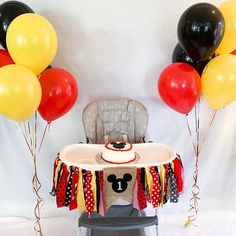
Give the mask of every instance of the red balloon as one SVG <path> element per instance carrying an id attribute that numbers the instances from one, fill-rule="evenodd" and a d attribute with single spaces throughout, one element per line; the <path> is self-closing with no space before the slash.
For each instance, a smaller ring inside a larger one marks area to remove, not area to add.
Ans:
<path id="1" fill-rule="evenodd" d="M 236 48 L 235 50 L 231 52 L 231 54 L 236 55 Z"/>
<path id="2" fill-rule="evenodd" d="M 193 67 L 186 63 L 173 63 L 166 67 L 162 72 L 159 78 L 158 85 L 158 89 L 160 96 L 167 105 L 176 111 L 185 114 L 189 113 L 195 105 L 200 95 L 201 91 L 201 80 L 199 75 L 197 71 Z"/>
<path id="3" fill-rule="evenodd" d="M 1 49 L 0 50 L 0 67 L 2 67 L 6 65 L 13 64 L 15 64 L 11 57 L 10 56 L 10 55 L 7 50 Z"/>
<path id="4" fill-rule="evenodd" d="M 67 71 L 63 69 L 57 68 L 51 68 L 42 72 L 39 78 L 40 83 L 42 88 L 42 99 L 38 110 L 43 119 L 50 123 L 54 120 L 62 116 L 66 113 L 72 108 L 76 101 L 78 94 L 78 87 L 76 81 L 72 75 Z"/>

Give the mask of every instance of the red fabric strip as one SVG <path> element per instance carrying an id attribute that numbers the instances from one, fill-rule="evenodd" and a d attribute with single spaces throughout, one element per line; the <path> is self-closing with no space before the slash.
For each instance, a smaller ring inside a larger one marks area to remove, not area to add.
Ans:
<path id="1" fill-rule="evenodd" d="M 174 165 L 174 174 L 176 179 L 178 191 L 179 193 L 183 192 L 183 184 L 184 186 L 183 177 L 183 168 L 181 163 L 179 159 L 177 158 L 176 157 L 173 161 Z"/>
<path id="2" fill-rule="evenodd" d="M 86 201 L 85 199 L 86 207 L 86 211 L 89 215 L 90 214 L 94 211 L 94 198 L 91 184 L 92 182 L 92 175 L 91 171 L 86 171 L 86 178 L 85 191 Z"/>
<path id="3" fill-rule="evenodd" d="M 161 188 L 158 175 L 154 167 L 150 167 L 149 169 L 153 179 L 153 186 L 151 195 L 151 199 L 153 207 L 156 208 L 158 207 L 160 199 Z"/>
<path id="4" fill-rule="evenodd" d="M 67 183 L 67 179 L 69 175 L 69 172 L 66 165 L 63 164 L 63 171 L 57 187 L 56 196 L 57 206 L 58 208 L 61 207 L 65 206 L 66 196 Z"/>

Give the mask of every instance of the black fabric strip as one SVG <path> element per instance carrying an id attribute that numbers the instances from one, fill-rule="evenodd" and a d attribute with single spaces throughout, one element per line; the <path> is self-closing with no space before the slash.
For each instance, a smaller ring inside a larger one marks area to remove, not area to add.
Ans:
<path id="1" fill-rule="evenodd" d="M 164 164 L 163 167 L 164 165 L 165 171 L 168 170 L 167 175 L 165 173 L 165 185 L 164 194 L 164 198 L 163 202 L 164 204 L 168 202 L 168 192 L 169 178 L 170 173 L 168 169 L 168 165 Z"/>
<path id="2" fill-rule="evenodd" d="M 82 181 L 84 196 L 85 201 L 86 199 L 86 190 L 85 192 L 86 185 L 85 187 L 86 181 L 86 170 L 82 169 Z"/>
<path id="3" fill-rule="evenodd" d="M 144 192 L 146 188 L 145 183 L 145 177 L 146 179 L 145 174 L 145 168 L 141 168 L 140 176 L 142 185 L 143 187 Z"/>
<path id="4" fill-rule="evenodd" d="M 172 202 L 177 203 L 178 201 L 179 195 L 177 187 L 177 185 L 173 170 L 171 166 L 171 164 L 168 164 L 169 175 L 170 179 L 170 202 Z"/>
<path id="5" fill-rule="evenodd" d="M 157 165 L 156 167 L 155 165 L 154 168 L 158 176 L 158 180 L 160 181 L 160 175 L 158 169 Z"/>
<path id="6" fill-rule="evenodd" d="M 173 170 L 173 169 L 170 163 L 168 165 L 169 172 L 172 174 L 174 173 Z"/>
<path id="7" fill-rule="evenodd" d="M 66 189 L 66 199 L 65 206 L 69 206 L 70 204 L 71 199 L 72 185 L 72 180 L 74 172 L 73 166 L 70 166 L 70 173 Z"/>
<path id="8" fill-rule="evenodd" d="M 179 161 L 183 169 L 183 162 L 182 164 L 181 156 L 178 154 L 176 154 Z"/>
<path id="9" fill-rule="evenodd" d="M 95 171 L 96 179 L 96 194 L 97 200 L 96 198 L 97 208 L 97 213 L 99 213 L 99 209 L 100 199 L 100 182 L 99 175 L 99 171 Z"/>

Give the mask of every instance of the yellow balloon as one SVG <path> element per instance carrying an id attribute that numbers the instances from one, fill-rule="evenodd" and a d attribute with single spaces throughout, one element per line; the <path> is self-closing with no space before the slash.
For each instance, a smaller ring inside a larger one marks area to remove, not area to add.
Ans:
<path id="1" fill-rule="evenodd" d="M 7 31 L 6 40 L 8 50 L 12 58 L 16 64 L 22 65 L 28 68 L 32 71 L 37 75 L 41 73 L 52 61 L 55 56 L 57 49 L 57 38 L 56 33 L 53 27 L 48 20 L 37 14 L 31 13 L 26 13 L 28 14 L 23 14 L 15 18 L 11 23 Z"/>
<path id="2" fill-rule="evenodd" d="M 17 121 L 25 121 L 29 119 L 37 109 L 40 103 L 42 95 L 41 86 L 38 79 L 33 72 L 26 68 L 22 66 L 18 65 L 8 65 L 0 68 L 0 113 L 7 117 Z"/>
<path id="3" fill-rule="evenodd" d="M 226 1 L 219 6 L 219 8 L 222 13 L 225 20 L 225 30 L 223 38 L 219 46 L 216 51 L 219 54 L 225 54 L 230 53 L 236 49 L 236 13 L 235 15 L 236 9 L 236 1 L 234 0 L 229 0 L 227 1 Z"/>
<path id="4" fill-rule="evenodd" d="M 211 108 L 216 109 L 222 108 L 236 99 L 236 56 L 231 54 L 225 54 L 216 57 L 209 62 L 205 68 L 202 75 L 202 91 L 205 97 Z"/>

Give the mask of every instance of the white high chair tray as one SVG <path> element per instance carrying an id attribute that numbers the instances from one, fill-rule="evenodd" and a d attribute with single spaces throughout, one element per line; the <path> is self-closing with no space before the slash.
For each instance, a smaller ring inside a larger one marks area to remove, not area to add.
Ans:
<path id="1" fill-rule="evenodd" d="M 176 158 L 176 154 L 172 147 L 164 144 L 158 143 L 142 143 L 138 144 L 133 144 L 134 151 L 138 154 L 139 158 L 136 162 L 127 164 L 111 164 L 99 162 L 97 160 L 97 156 L 102 152 L 104 148 L 104 144 L 74 144 L 66 146 L 61 150 L 59 156 L 62 162 L 68 165 L 72 165 L 81 168 L 91 170 L 101 170 L 106 167 L 129 166 L 133 166 L 139 168 L 139 167 L 156 166 L 169 163 Z"/>

